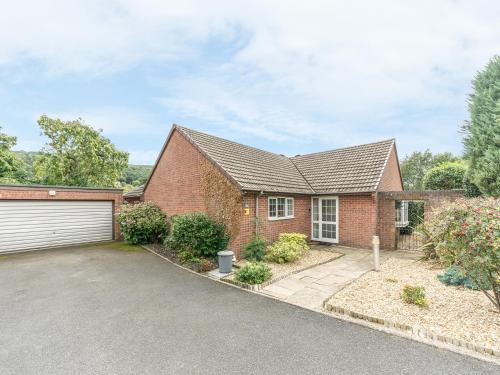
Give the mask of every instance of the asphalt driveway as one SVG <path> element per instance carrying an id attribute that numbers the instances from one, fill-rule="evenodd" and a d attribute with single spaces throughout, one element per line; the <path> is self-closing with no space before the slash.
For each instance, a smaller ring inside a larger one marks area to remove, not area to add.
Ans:
<path id="1" fill-rule="evenodd" d="M 243 374 L 331 374 L 498 374 L 499 367 L 494 365 L 345 322 L 258 295 L 248 293 L 190 273 L 176 267 L 148 252 L 126 252 L 103 246 L 91 246 L 0 256 L 0 374 L 157 374 L 161 373 L 210 374 L 236 373 Z"/>

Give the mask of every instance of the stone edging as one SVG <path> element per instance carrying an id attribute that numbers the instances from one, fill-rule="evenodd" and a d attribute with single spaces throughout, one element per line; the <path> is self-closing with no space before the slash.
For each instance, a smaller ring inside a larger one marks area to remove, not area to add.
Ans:
<path id="1" fill-rule="evenodd" d="M 334 258 L 318 263 L 313 264 L 300 269 L 294 270 L 287 273 L 271 279 L 261 284 L 248 284 L 240 282 L 236 280 L 227 279 L 231 274 L 227 275 L 220 279 L 221 281 L 238 286 L 238 287 L 246 289 L 253 291 L 259 291 L 268 286 L 274 283 L 284 279 L 292 275 L 306 270 L 311 268 L 325 264 L 338 259 L 346 255 L 342 253 L 337 253 L 341 255 Z"/>
<path id="2" fill-rule="evenodd" d="M 222 281 L 194 271 L 172 261 L 154 251 L 146 245 L 139 245 L 144 249 L 179 268 L 206 279 L 224 284 L 230 287 L 237 288 L 249 293 L 253 293 L 263 297 L 272 299 L 280 302 L 285 303 L 310 311 L 363 326 L 380 331 L 402 337 L 433 346 L 478 359 L 499 364 L 498 357 L 487 354 L 483 354 L 476 351 L 470 351 L 463 347 L 453 345 L 449 345 L 442 342 L 413 335 L 407 331 L 391 328 L 382 324 L 375 324 L 367 320 L 356 319 L 351 317 L 350 315 L 337 313 L 337 316 L 331 313 L 335 311 L 332 309 L 327 312 L 327 302 L 331 297 L 327 298 L 323 303 L 324 310 L 317 310 L 307 307 L 288 302 L 270 295 L 257 292 L 249 289 L 241 288 L 235 284 Z"/>
<path id="3" fill-rule="evenodd" d="M 412 326 L 405 324 L 394 322 L 386 319 L 378 318 L 360 313 L 341 307 L 332 305 L 325 299 L 323 307 L 328 311 L 358 319 L 385 326 L 385 327 L 398 330 L 415 337 L 426 339 L 431 341 L 443 343 L 476 352 L 481 354 L 485 354 L 500 358 L 500 352 L 492 349 L 470 343 L 463 340 L 451 338 L 443 335 L 439 335 L 427 329 Z"/>

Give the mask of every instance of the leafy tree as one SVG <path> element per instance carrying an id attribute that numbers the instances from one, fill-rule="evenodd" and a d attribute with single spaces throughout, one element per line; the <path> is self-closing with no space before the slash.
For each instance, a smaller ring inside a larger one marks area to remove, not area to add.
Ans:
<path id="1" fill-rule="evenodd" d="M 463 189 L 463 182 L 467 169 L 467 165 L 463 162 L 446 162 L 432 168 L 427 171 L 423 179 L 423 187 L 427 190 L 442 190 Z"/>
<path id="2" fill-rule="evenodd" d="M 39 118 L 38 123 L 43 132 L 50 140 L 34 164 L 34 176 L 40 183 L 73 186 L 112 187 L 116 185 L 124 169 L 127 165 L 128 153 L 117 150 L 110 140 L 101 135 L 102 130 L 96 130 L 84 123 L 82 119 L 71 121 L 63 121 L 59 119 L 52 119 L 44 115 Z"/>
<path id="3" fill-rule="evenodd" d="M 445 162 L 451 162 L 458 161 L 461 159 L 448 152 L 434 154 L 428 149 L 423 152 L 414 152 L 403 159 L 400 165 L 403 182 L 405 190 L 423 190 L 423 180 L 424 176 L 428 170 Z"/>
<path id="4" fill-rule="evenodd" d="M 147 179 L 152 168 L 152 166 L 148 165 L 135 165 L 129 164 L 123 173 L 120 179 L 120 183 L 123 185 L 131 185 L 136 187 L 140 185 L 145 183 Z"/>
<path id="5" fill-rule="evenodd" d="M 19 150 L 21 151 L 14 151 L 17 157 L 21 160 L 22 164 L 21 168 L 16 172 L 17 178 L 21 181 L 25 183 L 30 183 L 35 182 L 33 172 L 33 165 L 35 161 L 41 154 L 39 151 L 25 151 Z"/>
<path id="6" fill-rule="evenodd" d="M 466 122 L 463 128 L 465 135 L 463 140 L 465 151 L 465 157 L 470 161 L 470 173 L 472 182 L 476 184 L 483 194 L 500 196 L 500 56 L 498 55 L 492 58 L 484 69 L 478 73 L 472 83 L 473 91 L 469 98 L 470 121 Z"/>
<path id="7" fill-rule="evenodd" d="M 14 136 L 10 136 L 2 132 L 0 126 L 0 182 L 5 183 L 15 183 L 19 182 L 19 171 L 22 169 L 23 163 L 11 149 L 17 142 L 17 138 Z"/>

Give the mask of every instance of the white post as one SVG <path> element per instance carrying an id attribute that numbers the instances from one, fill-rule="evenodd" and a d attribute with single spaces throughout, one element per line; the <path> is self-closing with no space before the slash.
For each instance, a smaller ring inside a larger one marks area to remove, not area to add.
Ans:
<path id="1" fill-rule="evenodd" d="M 373 253 L 374 269 L 375 271 L 379 271 L 380 263 L 380 259 L 379 250 L 380 240 L 378 236 L 373 236 L 372 245 L 373 243 Z"/>

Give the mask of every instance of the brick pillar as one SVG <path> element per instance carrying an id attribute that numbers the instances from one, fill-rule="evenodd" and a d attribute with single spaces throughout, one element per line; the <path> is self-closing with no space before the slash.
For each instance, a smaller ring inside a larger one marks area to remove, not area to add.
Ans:
<path id="1" fill-rule="evenodd" d="M 385 249 L 394 250 L 396 247 L 395 208 L 395 200 L 391 198 L 379 197 L 378 202 L 378 221 L 377 230 L 380 240 L 380 248 Z"/>

